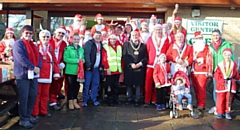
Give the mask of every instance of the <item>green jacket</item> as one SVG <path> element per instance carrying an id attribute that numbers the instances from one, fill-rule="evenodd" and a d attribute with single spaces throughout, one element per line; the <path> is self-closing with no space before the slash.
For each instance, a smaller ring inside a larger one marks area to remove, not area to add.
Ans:
<path id="1" fill-rule="evenodd" d="M 75 48 L 72 44 L 68 46 L 67 46 L 64 51 L 64 61 L 66 64 L 65 72 L 66 74 L 77 75 L 78 64 L 78 60 L 80 59 L 84 61 L 82 62 L 85 62 L 84 57 L 84 49 L 82 47 L 78 46 L 76 50 Z"/>
<path id="2" fill-rule="evenodd" d="M 226 48 L 231 48 L 232 50 L 232 45 L 229 41 L 228 43 L 225 39 L 222 39 L 222 41 L 221 45 L 218 49 L 217 52 L 215 49 L 212 44 L 212 41 L 209 41 L 208 46 L 209 44 L 209 48 L 212 54 L 213 58 L 213 70 L 215 71 L 216 68 L 218 64 L 219 63 L 224 60 L 224 58 L 222 54 L 223 50 Z M 234 60 L 234 55 L 232 55 L 231 59 Z"/>

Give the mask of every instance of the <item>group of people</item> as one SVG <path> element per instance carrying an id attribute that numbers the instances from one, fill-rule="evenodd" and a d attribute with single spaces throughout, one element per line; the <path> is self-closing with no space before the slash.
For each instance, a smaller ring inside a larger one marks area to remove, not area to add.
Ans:
<path id="1" fill-rule="evenodd" d="M 152 104 L 156 105 L 157 110 L 165 110 L 166 96 L 170 86 L 172 85 L 171 78 L 179 71 L 184 72 L 191 80 L 195 90 L 197 103 L 196 105 L 197 109 L 201 110 L 205 109 L 206 99 L 206 83 L 208 77 L 213 77 L 214 89 L 214 102 L 215 106 L 209 112 L 213 113 L 216 112 L 217 118 L 221 119 L 224 113 L 227 119 L 231 119 L 229 102 L 231 102 L 233 95 L 232 93 L 236 92 L 236 85 L 233 79 L 239 79 L 236 63 L 233 60 L 232 44 L 222 39 L 220 30 L 214 30 L 212 33 L 212 41 L 206 44 L 204 38 L 200 31 L 195 32 L 193 45 L 186 44 L 186 30 L 181 26 L 181 17 L 175 17 L 176 11 L 174 11 L 173 15 L 174 23 L 158 24 L 155 14 L 151 16 L 149 26 L 146 21 L 141 21 L 141 27 L 139 30 L 136 20 L 132 19 L 131 21 L 126 23 L 125 27 L 110 24 L 108 26 L 103 24 L 103 17 L 100 13 L 96 15 L 97 24 L 92 27 L 91 31 L 86 30 L 86 25 L 81 24 L 82 16 L 79 14 L 75 15 L 73 24 L 68 27 L 61 26 L 55 31 L 55 35 L 52 36 L 48 30 L 42 30 L 39 34 L 39 38 L 40 42 L 34 43 L 32 39 L 34 31 L 32 26 L 27 25 L 22 28 L 22 34 L 20 39 L 13 43 L 14 73 L 19 94 L 19 105 L 20 125 L 26 128 L 32 128 L 34 123 L 38 122 L 38 116 L 42 115 L 48 117 L 52 115 L 47 112 L 48 105 L 55 110 L 60 110 L 57 101 L 57 97 L 60 93 L 64 82 L 65 94 L 67 97 L 69 110 L 80 109 L 77 99 L 78 92 L 80 87 L 79 83 L 83 83 L 83 97 L 82 106 L 87 108 L 89 99 L 97 106 L 100 104 L 97 99 L 98 89 L 103 74 L 106 80 L 107 96 L 107 101 L 109 106 L 122 103 L 118 101 L 118 88 L 119 82 L 123 82 L 126 87 L 126 105 L 130 104 L 133 100 L 134 106 L 139 106 L 141 94 L 144 94 L 144 107 L 148 107 Z M 189 100 L 188 108 L 192 109 L 191 97 L 189 89 L 176 95 L 180 98 L 185 95 Z M 181 80 L 176 80 L 176 91 L 185 86 Z M 178 109 L 182 110 L 180 99 Z M 135 98 L 133 99 L 133 91 L 135 87 Z M 6 32 L 6 35 L 13 32 Z"/>

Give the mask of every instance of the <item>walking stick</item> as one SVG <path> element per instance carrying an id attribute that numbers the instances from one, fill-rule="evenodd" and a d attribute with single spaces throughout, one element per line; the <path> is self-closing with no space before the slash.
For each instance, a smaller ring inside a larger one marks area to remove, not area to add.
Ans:
<path id="1" fill-rule="evenodd" d="M 230 91 L 228 105 L 228 110 L 231 111 L 232 99 L 231 93 L 232 87 L 232 80 L 230 83 Z"/>

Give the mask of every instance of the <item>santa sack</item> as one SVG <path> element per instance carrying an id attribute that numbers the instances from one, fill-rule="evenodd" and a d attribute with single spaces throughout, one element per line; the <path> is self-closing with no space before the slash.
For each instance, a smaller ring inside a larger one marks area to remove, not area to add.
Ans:
<path id="1" fill-rule="evenodd" d="M 77 77 L 77 82 L 85 82 L 84 73 L 83 61 L 81 59 L 78 64 Z"/>

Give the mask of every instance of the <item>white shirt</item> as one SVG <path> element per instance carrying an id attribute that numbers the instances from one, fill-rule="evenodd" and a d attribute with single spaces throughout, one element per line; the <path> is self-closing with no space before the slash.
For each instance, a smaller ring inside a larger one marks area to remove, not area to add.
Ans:
<path id="1" fill-rule="evenodd" d="M 96 62 L 95 60 L 94 68 L 98 68 L 100 64 L 101 55 L 100 52 L 97 52 L 96 55 Z M 98 49 L 98 45 L 101 45 L 99 44 L 95 44 Z"/>

